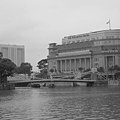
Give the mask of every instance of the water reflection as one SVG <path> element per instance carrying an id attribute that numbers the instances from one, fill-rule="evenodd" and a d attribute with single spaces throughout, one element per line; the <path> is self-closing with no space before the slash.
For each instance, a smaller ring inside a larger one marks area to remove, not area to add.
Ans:
<path id="1" fill-rule="evenodd" d="M 59 88 L 49 89 L 51 88 L 32 89 L 18 88 L 14 90 L 10 91 L 0 91 L 0 120 L 65 120 L 111 120 L 119 120 L 120 118 L 120 87 L 78 87 L 72 88 L 74 87 L 70 87 L 66 88 Z"/>

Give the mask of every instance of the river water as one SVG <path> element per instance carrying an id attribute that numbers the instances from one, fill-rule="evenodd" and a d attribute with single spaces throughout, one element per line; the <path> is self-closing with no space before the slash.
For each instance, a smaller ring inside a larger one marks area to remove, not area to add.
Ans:
<path id="1" fill-rule="evenodd" d="M 0 120 L 120 120 L 120 87 L 66 87 L 68 88 L 63 87 L 59 87 L 57 88 L 42 88 L 38 89 L 32 88 L 17 88 L 14 90 L 7 91 L 9 90 L 0 91 Z"/>

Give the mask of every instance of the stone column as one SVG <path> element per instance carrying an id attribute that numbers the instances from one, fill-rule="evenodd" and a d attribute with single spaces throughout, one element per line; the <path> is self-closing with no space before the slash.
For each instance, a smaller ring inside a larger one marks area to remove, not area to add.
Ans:
<path id="1" fill-rule="evenodd" d="M 58 72 L 58 67 L 59 61 L 57 59 L 56 64 L 56 69 Z"/>
<path id="2" fill-rule="evenodd" d="M 104 66 L 106 70 L 106 56 L 104 56 Z"/>
<path id="3" fill-rule="evenodd" d="M 80 66 L 78 67 L 81 67 L 81 57 L 79 60 L 79 64 Z"/>
<path id="4" fill-rule="evenodd" d="M 116 59 L 115 61 L 115 55 L 114 57 L 114 65 L 116 65 L 116 61 L 115 63 Z"/>
<path id="5" fill-rule="evenodd" d="M 112 66 L 114 66 L 114 56 L 112 56 Z"/>
<path id="6" fill-rule="evenodd" d="M 91 61 L 92 63 L 91 58 L 88 59 L 90 59 L 90 70 L 91 68 L 92 65 L 91 64 L 92 64 Z"/>
<path id="7" fill-rule="evenodd" d="M 76 59 L 74 59 L 75 67 L 75 72 L 76 70 Z"/>
<path id="8" fill-rule="evenodd" d="M 71 58 L 70 60 L 70 73 L 71 71 Z"/>
<path id="9" fill-rule="evenodd" d="M 61 63 L 61 73 L 62 71 L 62 59 L 60 63 Z"/>
<path id="10" fill-rule="evenodd" d="M 86 69 L 86 58 L 84 58 L 85 62 L 85 71 Z"/>
<path id="11" fill-rule="evenodd" d="M 65 73 L 66 71 L 66 59 L 65 61 Z"/>
<path id="12" fill-rule="evenodd" d="M 107 55 L 106 58 L 106 69 L 108 69 L 107 59 Z"/>

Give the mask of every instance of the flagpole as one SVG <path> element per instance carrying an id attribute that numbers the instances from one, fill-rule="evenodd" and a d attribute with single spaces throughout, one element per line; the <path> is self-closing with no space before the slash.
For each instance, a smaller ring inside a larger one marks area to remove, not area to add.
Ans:
<path id="1" fill-rule="evenodd" d="M 105 24 L 109 24 L 109 30 L 111 30 L 111 25 L 110 20 Z"/>
<path id="2" fill-rule="evenodd" d="M 109 30 L 111 30 L 111 24 L 109 19 Z"/>

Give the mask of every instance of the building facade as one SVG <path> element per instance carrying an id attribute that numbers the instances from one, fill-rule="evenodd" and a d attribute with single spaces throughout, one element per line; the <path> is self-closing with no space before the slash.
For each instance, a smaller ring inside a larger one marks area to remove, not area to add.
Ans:
<path id="1" fill-rule="evenodd" d="M 49 44 L 49 49 L 48 47 L 49 52 L 48 59 L 48 69 L 56 69 L 57 71 L 64 72 L 73 72 L 77 71 L 79 67 L 81 67 L 85 69 L 85 70 L 91 68 L 103 67 L 106 71 L 109 67 L 116 65 L 120 66 L 120 29 L 114 29 L 110 30 L 104 30 L 87 33 L 83 34 L 67 36 L 62 39 L 62 44 L 58 45 L 55 43 L 53 43 Z"/>
<path id="2" fill-rule="evenodd" d="M 23 62 L 25 62 L 25 50 L 24 46 L 20 45 L 22 46 L 18 45 L 14 45 L 0 44 L 0 52 L 4 53 L 3 54 L 3 58 L 7 58 L 11 60 L 13 62 L 18 66 L 21 66 L 19 65 Z"/>

